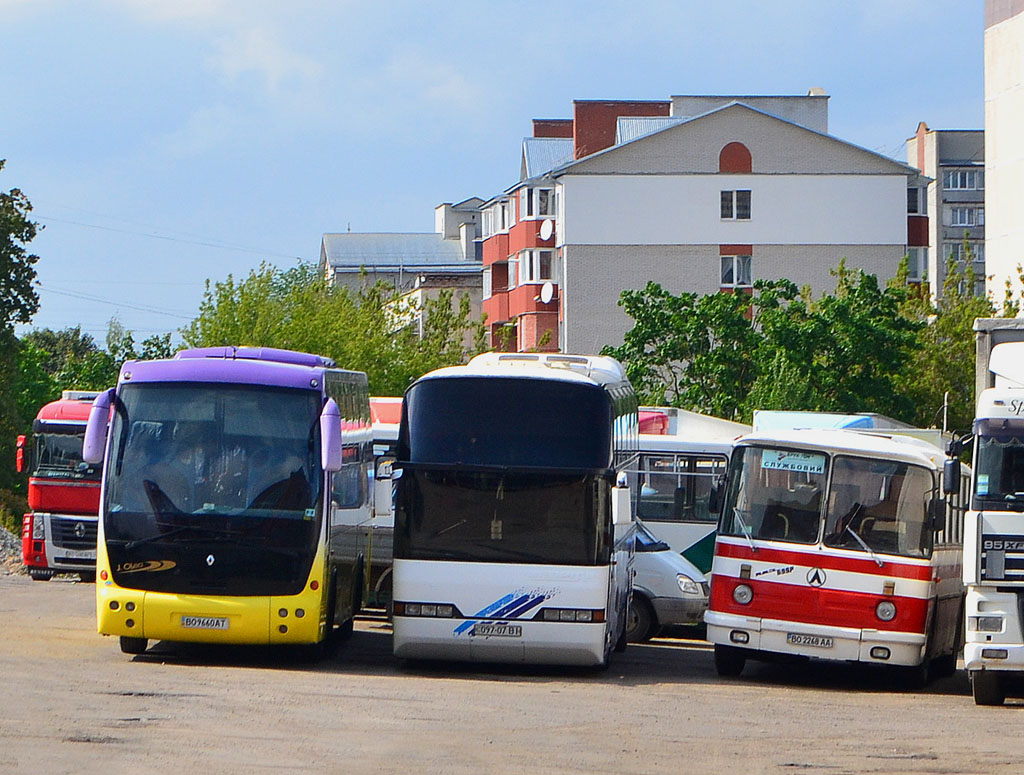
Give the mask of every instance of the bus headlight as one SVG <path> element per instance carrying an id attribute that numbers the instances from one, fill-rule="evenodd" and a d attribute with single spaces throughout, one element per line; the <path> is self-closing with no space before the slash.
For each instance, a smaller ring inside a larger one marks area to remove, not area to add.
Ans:
<path id="1" fill-rule="evenodd" d="M 684 574 L 677 574 L 677 583 L 681 593 L 686 596 L 702 596 L 702 591 L 701 586 L 696 582 Z"/>
<path id="2" fill-rule="evenodd" d="M 976 632 L 1001 632 L 1003 628 L 1003 616 L 970 616 L 968 619 L 968 630 Z"/>
<path id="3" fill-rule="evenodd" d="M 753 590 L 749 585 L 743 584 L 738 584 L 733 591 L 733 598 L 735 602 L 741 605 L 747 605 L 753 600 Z"/>
<path id="4" fill-rule="evenodd" d="M 888 622 L 893 620 L 898 612 L 896 606 L 892 601 L 884 600 L 878 603 L 876 607 L 876 616 L 882 621 Z"/>
<path id="5" fill-rule="evenodd" d="M 43 540 L 45 537 L 45 520 L 38 516 L 34 516 L 32 520 L 32 540 Z"/>

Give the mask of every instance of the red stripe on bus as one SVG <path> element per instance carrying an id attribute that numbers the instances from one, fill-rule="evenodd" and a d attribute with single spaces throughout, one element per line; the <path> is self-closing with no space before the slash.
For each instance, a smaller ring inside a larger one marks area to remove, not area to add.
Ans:
<path id="1" fill-rule="evenodd" d="M 807 587 L 777 582 L 743 579 L 715 574 L 712 579 L 709 609 L 714 612 L 789 621 L 815 625 L 875 629 L 885 631 L 923 633 L 931 600 L 824 588 Z M 885 622 L 876 617 L 875 609 L 880 600 L 889 600 L 896 604 L 897 614 L 893 621 Z M 733 590 L 741 583 L 750 586 L 754 592 L 752 601 L 747 605 L 739 605 L 733 598 Z"/>
<path id="2" fill-rule="evenodd" d="M 877 555 L 884 564 L 882 568 L 866 554 L 863 559 L 829 554 L 822 552 L 800 552 L 759 545 L 756 553 L 747 545 L 736 545 L 718 541 L 715 548 L 715 555 L 720 556 L 753 561 L 817 567 L 829 570 L 856 572 L 872 575 L 930 581 L 934 575 L 931 565 L 919 565 L 894 562 L 887 557 Z"/>

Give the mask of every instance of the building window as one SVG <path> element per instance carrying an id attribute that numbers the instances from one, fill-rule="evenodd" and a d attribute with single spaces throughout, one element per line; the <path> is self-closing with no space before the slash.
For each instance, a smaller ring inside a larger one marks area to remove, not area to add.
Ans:
<path id="1" fill-rule="evenodd" d="M 751 255 L 738 255 L 736 256 L 721 256 L 721 288 L 752 288 Z"/>
<path id="2" fill-rule="evenodd" d="M 548 217 L 554 215 L 555 210 L 554 199 L 554 190 L 549 188 L 522 188 L 520 192 L 520 220 L 527 218 Z"/>
<path id="3" fill-rule="evenodd" d="M 508 261 L 507 268 L 507 289 L 511 290 L 518 286 L 518 259 L 513 258 Z"/>
<path id="4" fill-rule="evenodd" d="M 927 214 L 927 206 L 926 189 L 917 187 L 909 187 L 907 190 L 907 214 L 923 215 Z"/>
<path id="5" fill-rule="evenodd" d="M 751 190 L 723 190 L 721 193 L 721 218 L 724 220 L 749 220 L 751 216 Z"/>
<path id="6" fill-rule="evenodd" d="M 948 208 L 949 214 L 949 225 L 954 226 L 971 227 L 984 225 L 984 207 L 952 206 Z"/>
<path id="7" fill-rule="evenodd" d="M 549 281 L 556 282 L 555 271 L 554 250 L 531 249 L 519 251 L 520 284 L 533 283 L 541 283 Z"/>
<path id="8" fill-rule="evenodd" d="M 490 266 L 483 269 L 482 276 L 482 299 L 489 299 L 492 294 L 492 270 Z"/>
<path id="9" fill-rule="evenodd" d="M 966 249 L 963 241 L 944 243 L 944 257 L 952 256 L 957 262 L 962 263 L 968 259 L 968 252 L 972 261 L 976 264 L 976 268 L 980 264 L 983 272 L 984 266 L 984 242 L 980 241 L 968 241 Z"/>
<path id="10" fill-rule="evenodd" d="M 908 282 L 923 282 L 927 276 L 928 247 L 910 247 L 907 252 L 908 262 L 908 274 L 907 278 Z"/>
<path id="11" fill-rule="evenodd" d="M 950 190 L 984 190 L 984 170 L 968 169 L 961 169 L 959 170 L 946 170 L 943 174 L 943 188 Z"/>

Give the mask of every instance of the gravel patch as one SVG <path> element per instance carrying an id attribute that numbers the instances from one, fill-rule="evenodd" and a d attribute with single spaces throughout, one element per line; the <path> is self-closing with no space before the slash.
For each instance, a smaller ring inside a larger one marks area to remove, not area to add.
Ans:
<path id="1" fill-rule="evenodd" d="M 21 540 L 0 526 L 0 574 L 10 575 L 26 573 L 21 561 Z"/>

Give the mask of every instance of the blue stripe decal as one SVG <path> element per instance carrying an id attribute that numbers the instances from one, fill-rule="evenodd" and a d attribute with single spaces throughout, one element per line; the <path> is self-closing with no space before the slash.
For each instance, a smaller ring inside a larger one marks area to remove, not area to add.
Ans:
<path id="1" fill-rule="evenodd" d="M 473 616 L 477 617 L 488 617 L 495 611 L 506 605 L 516 597 L 515 593 L 509 593 L 500 599 L 490 604 L 482 609 Z M 474 618 L 468 619 L 455 629 L 454 634 L 458 635 L 467 630 L 475 624 Z"/>
<path id="2" fill-rule="evenodd" d="M 544 601 L 547 597 L 542 595 L 534 598 L 508 614 L 508 618 L 517 618 L 534 608 Z"/>

